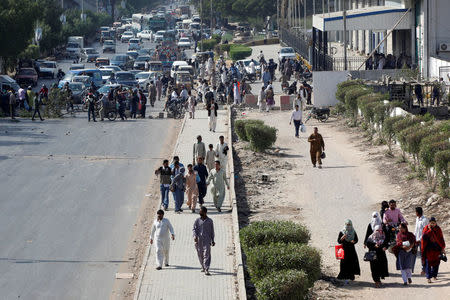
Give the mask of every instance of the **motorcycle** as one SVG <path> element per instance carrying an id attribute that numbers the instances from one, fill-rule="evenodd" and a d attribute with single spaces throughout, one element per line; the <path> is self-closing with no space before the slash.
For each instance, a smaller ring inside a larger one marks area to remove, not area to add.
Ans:
<path id="1" fill-rule="evenodd" d="M 251 81 L 249 82 L 254 83 L 256 80 L 256 74 L 252 73 L 245 72 L 243 79 L 246 81 Z"/>
<path id="2" fill-rule="evenodd" d="M 309 119 L 313 118 L 321 122 L 326 122 L 330 115 L 330 109 L 328 108 L 319 108 L 313 107 L 309 113 L 305 121 L 305 124 Z"/>
<path id="3" fill-rule="evenodd" d="M 285 94 L 291 95 L 295 94 L 297 91 L 297 83 L 295 80 L 291 85 L 287 86 L 288 85 L 285 85 L 283 90 Z"/>

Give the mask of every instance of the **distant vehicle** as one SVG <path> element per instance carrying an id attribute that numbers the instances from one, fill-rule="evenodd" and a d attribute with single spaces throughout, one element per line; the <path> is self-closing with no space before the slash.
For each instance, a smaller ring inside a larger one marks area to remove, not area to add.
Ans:
<path id="1" fill-rule="evenodd" d="M 126 55 L 127 55 L 133 59 L 134 61 L 139 55 L 139 53 L 137 51 L 133 50 L 131 51 L 127 51 Z"/>
<path id="2" fill-rule="evenodd" d="M 150 55 L 148 56 L 150 56 L 153 51 L 149 49 L 140 49 L 138 52 L 138 56 Z"/>
<path id="3" fill-rule="evenodd" d="M 291 47 L 282 47 L 280 51 L 278 57 L 280 63 L 283 58 L 289 59 L 287 58 L 292 59 L 296 58 L 296 54 L 293 48 Z"/>
<path id="4" fill-rule="evenodd" d="M 11 89 L 12 87 L 15 92 L 17 92 L 18 91 L 20 87 L 14 79 L 7 75 L 0 75 L 0 91 L 6 91 Z"/>
<path id="5" fill-rule="evenodd" d="M 97 91 L 99 94 L 106 95 L 113 89 L 118 88 L 116 87 L 120 87 L 120 84 L 106 84 L 99 89 Z"/>
<path id="6" fill-rule="evenodd" d="M 69 84 L 69 88 L 70 88 L 72 92 L 73 102 L 74 104 L 78 104 L 82 103 L 82 101 L 85 95 L 86 91 L 86 87 L 83 83 L 79 82 L 72 82 L 70 83 Z"/>
<path id="7" fill-rule="evenodd" d="M 71 67 L 70 65 L 69 70 L 76 70 L 85 69 L 85 65 L 83 64 L 71 64 Z"/>
<path id="8" fill-rule="evenodd" d="M 129 40 L 128 49 L 128 51 L 133 50 L 140 50 L 141 46 L 140 45 L 140 39 L 134 38 L 133 38 Z"/>
<path id="9" fill-rule="evenodd" d="M 97 50 L 93 48 L 85 48 L 81 50 L 81 52 L 80 57 L 82 61 L 89 62 L 94 62 L 99 56 L 99 54 Z"/>
<path id="10" fill-rule="evenodd" d="M 110 59 L 105 57 L 101 57 L 103 58 L 97 58 L 95 62 L 95 66 L 98 67 L 102 66 L 106 66 L 110 65 Z"/>
<path id="11" fill-rule="evenodd" d="M 28 85 L 37 86 L 38 79 L 38 75 L 35 69 L 33 68 L 21 68 L 16 75 L 15 79 L 18 84 L 21 85 L 23 84 Z"/>
<path id="12" fill-rule="evenodd" d="M 189 64 L 185 61 L 174 61 L 171 68 L 170 75 L 170 76 L 174 78 L 175 74 L 178 70 L 179 66 L 186 66 Z"/>
<path id="13" fill-rule="evenodd" d="M 137 83 L 137 81 L 134 75 L 130 72 L 127 72 L 123 71 L 121 72 L 117 72 L 115 76 L 116 80 L 117 83 L 120 84 L 130 86 L 135 86 Z"/>
<path id="14" fill-rule="evenodd" d="M 177 71 L 175 74 L 175 80 L 177 89 L 181 89 L 182 86 L 186 87 L 187 91 L 191 90 L 191 89 L 193 85 L 193 78 L 190 73 L 191 72 L 185 71 Z"/>
<path id="15" fill-rule="evenodd" d="M 138 57 L 137 57 L 134 63 L 133 68 L 135 69 L 144 70 L 145 68 L 145 64 L 147 60 L 148 62 L 152 59 L 151 58 L 150 56 L 140 56 Z"/>
<path id="16" fill-rule="evenodd" d="M 116 51 L 116 46 L 114 41 L 112 40 L 105 40 L 103 44 L 102 49 L 103 53 L 110 52 L 115 53 Z"/>
<path id="17" fill-rule="evenodd" d="M 135 75 L 136 78 L 139 85 L 145 87 L 149 84 L 150 84 L 150 81 L 156 81 L 156 80 L 158 76 L 162 76 L 162 73 L 158 72 L 148 71 L 144 72 L 141 72 Z"/>
<path id="18" fill-rule="evenodd" d="M 72 78 L 79 75 L 83 76 L 84 75 L 89 76 L 96 87 L 98 87 L 102 86 L 103 82 L 101 72 L 99 69 L 80 69 L 78 70 L 72 70 L 67 73 L 63 79 L 59 81 L 58 86 L 58 88 L 62 88 L 66 82 L 72 82 Z"/>
<path id="19" fill-rule="evenodd" d="M 89 87 L 91 84 L 91 78 L 89 76 L 85 75 L 75 75 L 77 76 L 73 76 L 71 80 L 72 83 L 82 83 L 84 86 Z"/>
<path id="20" fill-rule="evenodd" d="M 52 61 L 41 61 L 43 62 L 39 62 L 39 76 L 42 77 L 49 77 L 53 79 L 56 77 L 57 71 L 57 66 L 56 62 Z"/>
<path id="21" fill-rule="evenodd" d="M 118 54 L 120 55 L 115 55 L 111 60 L 111 65 L 120 67 L 121 69 L 125 70 L 132 67 L 133 63 L 132 59 L 131 59 L 125 54 Z"/>
<path id="22" fill-rule="evenodd" d="M 154 33 L 150 30 L 144 30 L 140 32 L 137 35 L 138 38 L 145 39 L 150 40 L 148 41 L 152 40 L 153 34 Z"/>
<path id="23" fill-rule="evenodd" d="M 180 38 L 178 43 L 178 47 L 183 48 L 189 48 L 187 49 L 191 48 L 192 44 L 189 38 L 185 37 L 181 37 L 183 38 Z"/>
<path id="24" fill-rule="evenodd" d="M 68 38 L 68 42 L 66 46 L 66 52 L 68 56 L 72 58 L 76 58 L 80 57 L 81 49 L 84 48 L 84 40 L 82 36 L 71 36 L 69 37 Z"/>
<path id="25" fill-rule="evenodd" d="M 193 66 L 189 65 L 182 65 L 178 67 L 178 71 L 186 71 L 190 73 L 192 77 L 193 76 L 195 75 L 195 72 Z"/>
<path id="26" fill-rule="evenodd" d="M 121 42 L 124 43 L 128 42 L 128 41 L 134 37 L 134 35 L 132 31 L 126 31 L 122 34 L 121 38 Z"/>
<path id="27" fill-rule="evenodd" d="M 245 59 L 243 60 L 239 60 L 235 63 L 239 64 L 243 64 L 245 69 L 247 73 L 251 73 L 251 69 L 249 65 L 250 65 L 251 59 Z M 255 60 L 254 59 L 255 69 L 256 73 L 260 72 L 261 68 L 259 61 Z"/>
<path id="28" fill-rule="evenodd" d="M 165 30 L 159 30 L 161 31 L 157 31 L 154 36 L 154 42 L 162 42 L 164 38 L 164 36 Z"/>
<path id="29" fill-rule="evenodd" d="M 100 70 L 105 69 L 110 69 L 114 70 L 114 72 L 124 71 L 118 66 L 108 65 L 104 66 L 102 66 L 101 65 Z"/>
<path id="30" fill-rule="evenodd" d="M 104 83 L 108 82 L 112 74 L 116 72 L 112 69 L 108 68 L 108 69 L 105 68 L 103 69 L 104 68 L 100 69 L 102 77 L 103 83 Z"/>
<path id="31" fill-rule="evenodd" d="M 131 73 L 135 76 L 135 79 L 137 74 L 142 72 L 142 70 L 133 69 L 131 70 L 127 71 Z"/>
<path id="32" fill-rule="evenodd" d="M 160 72 L 164 71 L 163 70 L 163 65 L 161 61 L 150 61 L 149 64 L 149 71 Z"/>

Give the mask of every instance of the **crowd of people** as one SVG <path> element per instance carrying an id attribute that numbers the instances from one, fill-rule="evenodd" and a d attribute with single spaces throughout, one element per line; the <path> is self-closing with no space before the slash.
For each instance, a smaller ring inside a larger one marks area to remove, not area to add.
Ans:
<path id="1" fill-rule="evenodd" d="M 366 62 L 365 67 L 366 70 L 371 70 L 394 69 L 401 69 L 406 68 L 411 69 L 412 61 L 411 57 L 404 54 L 401 54 L 397 57 L 391 54 L 386 55 L 383 53 L 378 53 L 376 50 L 373 55 L 367 54 L 369 58 Z"/>
<path id="2" fill-rule="evenodd" d="M 364 248 L 368 250 L 364 256 L 364 260 L 369 262 L 372 277 L 376 288 L 382 287 L 381 281 L 389 276 L 388 263 L 386 251 L 390 252 L 396 257 L 396 269 L 400 271 L 404 286 L 412 283 L 412 276 L 417 258 L 420 258 L 421 275 L 425 275 L 428 283 L 438 280 L 439 265 L 441 260 L 446 261 L 444 237 L 435 217 L 425 218 L 422 207 L 416 207 L 416 221 L 414 234 L 408 230 L 408 223 L 396 205 L 395 199 L 388 202 L 383 200 L 380 212 L 373 212 L 367 228 L 363 242 Z M 348 284 L 350 280 L 354 280 L 356 275 L 361 274 L 358 258 L 355 247 L 358 242 L 358 237 L 351 220 L 346 220 L 344 227 L 339 233 L 337 241 L 343 247 L 344 257 L 340 261 L 340 271 L 337 278 L 344 280 Z"/>

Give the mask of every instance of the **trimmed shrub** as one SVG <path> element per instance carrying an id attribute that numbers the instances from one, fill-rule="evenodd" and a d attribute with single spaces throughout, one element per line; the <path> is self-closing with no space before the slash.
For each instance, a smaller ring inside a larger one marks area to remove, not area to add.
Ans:
<path id="1" fill-rule="evenodd" d="M 289 221 L 256 221 L 245 227 L 240 230 L 240 239 L 245 252 L 250 248 L 261 245 L 265 245 L 278 242 L 285 243 L 302 243 L 306 244 L 310 239 L 310 232 L 305 226 Z"/>
<path id="2" fill-rule="evenodd" d="M 246 131 L 245 126 L 248 124 L 254 124 L 259 126 L 263 126 L 264 124 L 264 122 L 260 120 L 248 119 L 246 120 L 236 120 L 234 126 L 235 124 L 234 128 L 236 133 L 241 140 L 249 142 L 250 141 L 246 133 Z"/>
<path id="3" fill-rule="evenodd" d="M 216 44 L 219 44 L 221 42 L 222 38 L 220 34 L 214 34 L 211 36 L 211 40 L 212 39 L 216 40 Z"/>
<path id="4" fill-rule="evenodd" d="M 306 273 L 304 271 L 294 270 L 283 270 L 274 272 L 255 283 L 257 294 L 257 298 L 260 300 L 275 300 L 279 299 L 294 300 L 304 299 L 307 293 L 308 289 L 312 286 L 308 280 Z"/>
<path id="5" fill-rule="evenodd" d="M 363 95 L 357 98 L 357 103 L 358 107 L 361 111 L 363 117 L 366 122 L 369 123 L 373 122 L 374 113 L 373 108 L 373 106 L 368 104 L 379 102 L 385 99 L 385 95 L 378 93 L 372 93 L 370 94 Z"/>
<path id="6" fill-rule="evenodd" d="M 263 152 L 270 147 L 275 143 L 277 138 L 276 133 L 277 129 L 266 125 L 261 125 L 249 123 L 245 125 L 246 135 L 250 142 L 250 148 L 257 152 Z"/>
<path id="7" fill-rule="evenodd" d="M 418 125 L 407 129 L 403 138 L 405 145 L 405 150 L 412 155 L 416 164 L 419 164 L 420 161 L 419 156 L 420 149 L 422 140 L 428 136 L 432 133 L 432 128 L 429 126 Z"/>
<path id="8" fill-rule="evenodd" d="M 448 121 L 443 121 L 437 124 L 437 127 L 438 131 L 443 132 L 450 132 L 450 120 L 446 120 Z"/>
<path id="9" fill-rule="evenodd" d="M 357 118 L 358 104 L 357 99 L 361 96 L 371 93 L 371 89 L 367 88 L 363 86 L 356 85 L 345 93 L 345 104 L 347 112 L 348 112 L 353 120 L 354 124 L 356 123 Z"/>
<path id="10" fill-rule="evenodd" d="M 218 45 L 220 46 L 220 50 L 221 52 L 225 52 L 225 51 L 229 52 L 231 47 L 234 44 L 220 44 L 222 45 Z"/>
<path id="11" fill-rule="evenodd" d="M 394 142 L 395 134 L 395 124 L 400 121 L 405 117 L 402 116 L 397 116 L 393 117 L 389 117 L 385 119 L 383 123 L 382 130 L 383 136 L 386 141 L 387 145 L 388 145 L 389 153 L 392 153 L 392 146 Z"/>
<path id="12" fill-rule="evenodd" d="M 229 55 L 231 59 L 235 61 L 238 60 L 244 59 L 252 55 L 252 48 L 245 46 L 239 45 L 235 45 L 231 47 L 230 48 Z"/>
<path id="13" fill-rule="evenodd" d="M 212 51 L 217 43 L 218 42 L 214 39 L 203 39 L 201 43 L 200 42 L 201 51 Z"/>
<path id="14" fill-rule="evenodd" d="M 345 96 L 346 92 L 352 88 L 356 85 L 360 85 L 363 86 L 361 80 L 349 80 L 339 83 L 337 86 L 336 98 L 340 101 L 343 102 L 345 102 Z"/>
<path id="15" fill-rule="evenodd" d="M 427 172 L 427 177 L 428 183 L 430 188 L 434 191 L 436 186 L 435 180 L 435 173 L 432 171 L 436 164 L 436 153 L 441 151 L 450 150 L 450 144 L 447 137 L 443 134 L 437 133 L 439 134 L 432 135 L 424 138 L 420 146 L 419 153 L 422 165 L 426 168 Z"/>
<path id="16" fill-rule="evenodd" d="M 435 166 L 437 175 L 439 179 L 439 191 L 442 197 L 448 197 L 449 191 L 449 184 L 450 178 L 449 173 L 450 151 L 449 149 L 441 151 L 440 151 L 435 154 Z"/>
<path id="17" fill-rule="evenodd" d="M 274 244 L 257 246 L 249 249 L 246 253 L 247 257 L 247 265 L 252 279 L 260 280 L 275 271 L 290 269 L 303 270 L 307 275 L 309 283 L 311 284 L 319 278 L 321 273 L 321 258 L 318 250 L 305 244 L 291 243 L 287 244 L 279 243 L 272 243 Z"/>

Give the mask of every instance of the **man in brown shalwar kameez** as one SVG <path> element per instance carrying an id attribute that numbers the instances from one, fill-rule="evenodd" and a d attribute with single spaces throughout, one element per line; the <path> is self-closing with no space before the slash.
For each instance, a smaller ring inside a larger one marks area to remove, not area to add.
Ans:
<path id="1" fill-rule="evenodd" d="M 321 154 L 325 149 L 324 141 L 322 137 L 318 132 L 318 128 L 314 126 L 314 133 L 310 135 L 309 139 L 308 137 L 308 142 L 310 142 L 310 150 L 311 160 L 314 168 L 315 167 L 317 162 L 319 164 L 318 168 L 322 168 Z"/>

